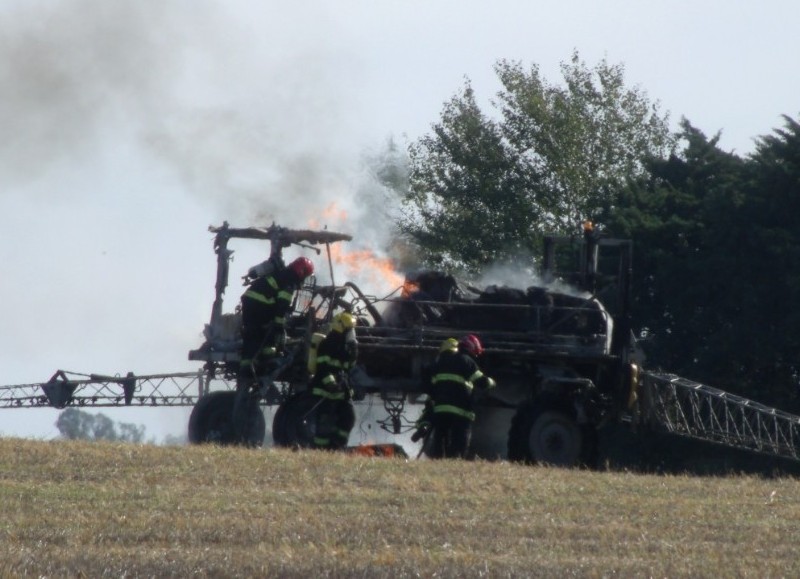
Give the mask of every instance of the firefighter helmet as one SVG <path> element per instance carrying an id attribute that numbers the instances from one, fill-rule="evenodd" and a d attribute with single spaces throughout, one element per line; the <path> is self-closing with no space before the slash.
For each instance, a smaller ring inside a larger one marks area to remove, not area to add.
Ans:
<path id="1" fill-rule="evenodd" d="M 461 338 L 458 343 L 459 347 L 468 354 L 475 357 L 480 356 L 484 350 L 481 342 L 478 337 L 473 334 L 469 334 L 462 337 Z"/>
<path id="2" fill-rule="evenodd" d="M 351 314 L 347 312 L 343 312 L 338 314 L 333 318 L 331 328 L 334 331 L 342 333 L 355 327 L 356 323 L 355 317 Z"/>
<path id="3" fill-rule="evenodd" d="M 314 265 L 307 257 L 299 257 L 290 263 L 288 267 L 297 277 L 299 280 L 303 280 L 314 273 Z"/>
<path id="4" fill-rule="evenodd" d="M 457 350 L 458 345 L 458 341 L 454 338 L 448 338 L 441 342 L 439 352 L 449 351 L 453 351 Z"/>

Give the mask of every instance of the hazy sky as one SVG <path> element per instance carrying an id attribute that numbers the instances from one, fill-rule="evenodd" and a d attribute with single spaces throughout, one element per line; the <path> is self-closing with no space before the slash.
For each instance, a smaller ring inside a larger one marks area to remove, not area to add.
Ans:
<path id="1" fill-rule="evenodd" d="M 744 155 L 753 150 L 753 139 L 782 125 L 781 114 L 798 117 L 800 86 L 795 64 L 800 45 L 796 31 L 800 6 L 795 0 L 571 1 L 560 2 L 433 0 L 262 2 L 191 0 L 5 0 L 0 6 L 0 207 L 4 219 L 0 295 L 0 385 L 41 382 L 59 368 L 79 372 L 143 374 L 195 370 L 186 353 L 201 344 L 201 331 L 210 314 L 215 264 L 209 225 L 266 225 L 274 220 L 286 226 L 307 227 L 319 209 L 336 202 L 335 215 L 347 214 L 345 223 L 331 216 L 317 222 L 357 235 L 364 245 L 379 239 L 383 217 L 369 213 L 355 195 L 371 186 L 359 163 L 393 137 L 400 146 L 421 137 L 438 118 L 443 104 L 469 79 L 485 109 L 499 88 L 492 66 L 501 58 L 536 64 L 551 83 L 560 81 L 559 64 L 577 50 L 590 67 L 602 59 L 625 65 L 627 84 L 639 86 L 669 114 L 674 125 L 684 116 L 709 136 L 722 130 L 721 147 Z M 0 435 L 55 437 L 57 410 L 0 410 Z M 115 420 L 144 424 L 150 437 L 184 433 L 189 410 L 135 410 L 124 412 L 101 410 Z M 233 267 L 244 270 L 259 256 L 240 249 Z M 228 296 L 231 307 L 241 291 L 235 270 Z"/>

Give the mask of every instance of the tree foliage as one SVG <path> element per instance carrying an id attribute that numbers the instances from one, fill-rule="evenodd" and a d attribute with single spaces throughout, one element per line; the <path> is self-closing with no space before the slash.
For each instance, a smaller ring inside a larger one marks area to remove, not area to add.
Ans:
<path id="1" fill-rule="evenodd" d="M 718 137 L 708 138 L 684 120 L 682 137 L 686 144 L 681 154 L 650 164 L 650 177 L 628 191 L 607 222 L 614 231 L 631 237 L 636 241 L 635 275 L 636 318 L 652 337 L 647 348 L 652 365 L 763 401 L 785 406 L 795 395 L 800 367 L 800 316 L 793 306 L 800 298 L 800 236 L 792 218 L 800 208 L 800 125 L 786 116 L 786 128 L 761 139 L 754 155 L 744 159 L 718 149 Z"/>
<path id="2" fill-rule="evenodd" d="M 668 131 L 667 119 L 640 89 L 625 86 L 623 67 L 602 61 L 591 69 L 576 54 L 561 67 L 563 84 L 550 85 L 537 68 L 500 60 L 495 68 L 503 88 L 493 103 L 500 115 L 490 116 L 481 111 L 469 81 L 444 107 L 438 123 L 409 150 L 409 178 L 400 229 L 419 249 L 426 264 L 477 271 L 503 258 L 526 253 L 537 255 L 543 233 L 574 233 L 582 218 L 594 218 L 607 232 L 634 240 L 633 323 L 649 337 L 644 342 L 650 368 L 668 371 L 784 408 L 800 409 L 800 314 L 794 304 L 800 303 L 800 233 L 794 219 L 800 212 L 800 122 L 785 115 L 783 126 L 760 138 L 753 153 L 745 158 L 719 149 L 719 134 L 709 138 L 685 119 L 678 134 Z"/>
<path id="3" fill-rule="evenodd" d="M 56 425 L 63 438 L 73 440 L 87 440 L 96 441 L 101 440 L 140 443 L 144 441 L 145 431 L 145 426 L 125 423 L 116 423 L 102 413 L 93 414 L 74 408 L 67 408 L 59 414 Z"/>
<path id="4" fill-rule="evenodd" d="M 454 97 L 445 105 L 441 122 L 433 126 L 433 134 L 424 137 L 410 147 L 410 186 L 401 230 L 410 236 L 420 251 L 424 262 L 445 267 L 463 266 L 474 267 L 495 260 L 508 248 L 520 249 L 528 244 L 524 226 L 531 222 L 537 203 L 530 197 L 537 190 L 527 181 L 532 177 L 518 172 L 512 151 L 505 144 L 500 126 L 482 113 L 475 100 L 474 92 L 468 81 L 461 94 Z"/>
<path id="5" fill-rule="evenodd" d="M 646 160 L 664 157 L 674 147 L 674 138 L 669 130 L 667 116 L 660 115 L 658 103 L 652 103 L 639 87 L 626 87 L 623 65 L 610 65 L 605 59 L 591 69 L 574 53 L 570 62 L 560 65 L 565 86 L 552 85 L 543 78 L 537 65 L 525 71 L 521 64 L 502 61 L 495 67 L 505 90 L 498 95 L 502 108 L 504 133 L 527 173 L 541 175 L 542 198 L 546 200 L 545 227 L 551 231 L 575 232 L 582 221 L 614 202 L 615 197 L 628 181 L 644 176 Z"/>
<path id="6" fill-rule="evenodd" d="M 432 126 L 432 132 L 410 146 L 410 180 L 400 229 L 417 245 L 425 262 L 439 266 L 461 266 L 472 271 L 509 256 L 536 253 L 543 234 L 554 232 L 573 233 L 580 222 L 613 205 L 616 195 L 629 180 L 642 176 L 647 158 L 664 156 L 675 146 L 666 119 L 640 89 L 625 87 L 623 67 L 603 61 L 591 70 L 575 53 L 569 63 L 562 63 L 563 87 L 545 81 L 536 65 L 525 71 L 521 64 L 501 61 L 494 67 L 503 87 L 497 96 L 499 119 L 492 119 L 481 111 L 469 81 L 444 107 L 440 121 Z"/>

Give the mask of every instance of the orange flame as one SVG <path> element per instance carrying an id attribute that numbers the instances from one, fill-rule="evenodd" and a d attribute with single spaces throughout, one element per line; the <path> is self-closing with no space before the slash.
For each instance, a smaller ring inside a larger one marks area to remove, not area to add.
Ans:
<path id="1" fill-rule="evenodd" d="M 389 258 L 380 257 L 370 250 L 364 249 L 360 250 L 348 251 L 340 245 L 331 246 L 331 258 L 337 264 L 345 267 L 345 277 L 350 278 L 358 276 L 374 283 L 379 283 L 393 289 L 404 286 L 405 277 L 396 271 L 392 262 Z"/>
<path id="2" fill-rule="evenodd" d="M 320 229 L 323 227 L 322 223 L 328 223 L 332 222 L 338 225 L 344 224 L 347 219 L 347 214 L 345 210 L 338 208 L 335 200 L 322 210 L 319 218 L 313 218 L 309 220 L 309 226 L 313 229 Z"/>
<path id="3" fill-rule="evenodd" d="M 408 298 L 412 296 L 419 288 L 419 284 L 413 281 L 405 280 L 402 287 L 401 297 Z"/>
<path id="4" fill-rule="evenodd" d="M 349 250 L 342 244 L 332 244 L 331 249 L 331 258 L 334 263 L 345 268 L 345 278 L 349 280 L 355 277 L 375 285 L 380 285 L 382 290 L 391 291 L 404 285 L 404 276 L 396 271 L 391 259 L 379 256 L 369 249 Z M 320 219 L 313 219 L 309 222 L 311 228 L 318 229 L 322 227 L 320 220 L 325 224 L 332 223 L 337 227 L 343 226 L 347 219 L 347 212 L 339 207 L 335 200 L 322 210 L 320 214 Z"/>
<path id="5" fill-rule="evenodd" d="M 376 457 L 407 458 L 408 456 L 404 449 L 399 445 L 390 443 L 374 444 L 369 443 L 347 448 L 348 453 L 361 456 Z"/>

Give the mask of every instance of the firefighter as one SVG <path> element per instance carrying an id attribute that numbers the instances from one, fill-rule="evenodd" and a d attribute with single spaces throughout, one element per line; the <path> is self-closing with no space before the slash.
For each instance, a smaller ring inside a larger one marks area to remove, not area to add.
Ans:
<path id="1" fill-rule="evenodd" d="M 355 413 L 351 402 L 352 392 L 347 381 L 347 375 L 354 365 L 358 354 L 358 345 L 355 334 L 356 319 L 352 314 L 344 312 L 335 316 L 332 322 L 330 331 L 317 347 L 316 370 L 311 382 L 312 394 L 316 399 L 316 428 L 312 446 L 322 449 L 339 450 L 346 446 L 355 421 Z"/>
<path id="2" fill-rule="evenodd" d="M 280 261 L 273 262 L 271 266 L 253 279 L 241 298 L 242 327 L 241 332 L 242 342 L 237 380 L 237 394 L 233 411 L 233 419 L 236 438 L 241 442 L 246 442 L 248 401 L 252 400 L 254 391 L 253 387 L 259 378 L 280 367 L 280 357 L 286 338 L 285 325 L 294 294 L 314 271 L 313 263 L 307 258 L 299 257 L 283 268 Z M 275 389 L 271 383 L 269 390 L 272 395 Z"/>
<path id="3" fill-rule="evenodd" d="M 483 347 L 478 337 L 472 334 L 468 334 L 459 339 L 457 343 L 453 340 L 446 343 L 433 366 L 430 382 L 430 395 L 433 402 L 431 417 L 433 439 L 429 453 L 432 458 L 464 458 L 470 441 L 472 426 L 475 416 L 473 408 L 473 392 L 475 387 L 488 390 L 495 387 L 495 381 L 481 372 L 476 360 L 483 352 Z"/>
<path id="4" fill-rule="evenodd" d="M 422 439 L 426 439 L 432 429 L 433 401 L 430 390 L 431 374 L 432 368 L 428 367 L 423 370 L 423 381 L 425 385 L 423 389 L 428 396 L 423 409 L 415 424 L 416 429 L 411 438 L 411 442 L 416 442 Z M 454 338 L 446 338 L 440 345 L 439 353 L 457 349 L 459 341 Z M 439 356 L 438 354 L 434 364 L 438 363 Z"/>
<path id="5" fill-rule="evenodd" d="M 241 333 L 242 339 L 239 379 L 253 378 L 263 375 L 269 368 L 280 353 L 285 342 L 285 323 L 295 291 L 299 289 L 306 278 L 314 273 L 314 265 L 308 258 L 299 257 L 287 266 L 255 278 L 241 297 L 242 327 Z"/>

